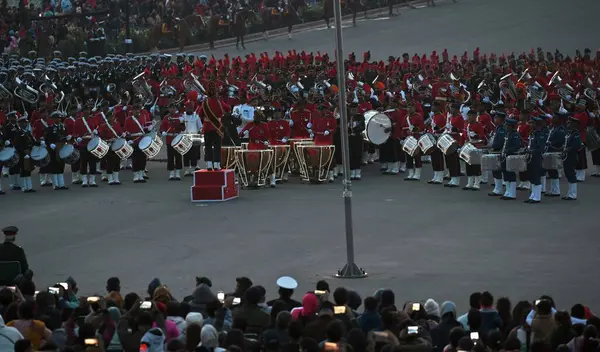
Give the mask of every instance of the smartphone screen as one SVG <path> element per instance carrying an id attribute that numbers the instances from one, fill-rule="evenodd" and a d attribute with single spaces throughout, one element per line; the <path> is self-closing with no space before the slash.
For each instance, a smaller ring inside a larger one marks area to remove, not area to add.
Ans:
<path id="1" fill-rule="evenodd" d="M 344 306 L 335 306 L 334 309 L 334 314 L 345 314 L 346 312 L 346 307 Z"/>
<path id="2" fill-rule="evenodd" d="M 94 338 L 95 339 L 86 339 L 84 340 L 84 344 L 87 346 L 98 346 L 98 340 Z"/>
<path id="3" fill-rule="evenodd" d="M 419 330 L 418 326 L 408 326 L 408 333 L 409 335 L 418 334 L 418 328 Z"/>
<path id="4" fill-rule="evenodd" d="M 233 304 L 235 305 L 239 305 L 241 302 L 241 298 L 237 297 L 236 296 L 233 300 Z"/>
<path id="5" fill-rule="evenodd" d="M 92 296 L 87 298 L 87 302 L 93 303 L 94 302 L 98 302 L 100 298 L 96 296 Z"/>
<path id="6" fill-rule="evenodd" d="M 325 351 L 337 351 L 338 349 L 338 345 L 336 343 L 326 342 L 324 346 Z"/>
<path id="7" fill-rule="evenodd" d="M 60 293 L 60 289 L 56 287 L 49 287 L 48 290 L 49 293 L 57 295 Z"/>
<path id="8" fill-rule="evenodd" d="M 412 310 L 415 311 L 419 311 L 420 309 L 420 303 L 413 303 L 412 306 Z"/>
<path id="9" fill-rule="evenodd" d="M 141 303 L 140 308 L 143 309 L 150 309 L 152 306 L 152 302 L 150 301 L 145 301 Z"/>
<path id="10" fill-rule="evenodd" d="M 319 296 L 323 295 L 327 293 L 327 291 L 321 290 L 315 290 L 314 293 L 315 295 Z"/>
<path id="11" fill-rule="evenodd" d="M 478 332 L 471 332 L 470 335 L 471 340 L 479 340 L 479 336 Z"/>
<path id="12" fill-rule="evenodd" d="M 68 290 L 69 286 L 68 287 L 68 283 L 63 282 L 56 284 L 59 285 L 62 287 L 63 287 L 64 290 Z"/>
<path id="13" fill-rule="evenodd" d="M 16 291 L 16 287 L 14 286 L 7 286 L 6 288 L 14 292 Z"/>
<path id="14" fill-rule="evenodd" d="M 218 292 L 217 295 L 218 300 L 222 303 L 223 303 L 225 299 L 225 295 L 224 292 Z"/>

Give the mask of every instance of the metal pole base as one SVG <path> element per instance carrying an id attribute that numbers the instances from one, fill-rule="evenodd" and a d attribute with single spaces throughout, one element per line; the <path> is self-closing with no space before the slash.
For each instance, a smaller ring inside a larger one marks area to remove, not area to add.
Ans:
<path id="1" fill-rule="evenodd" d="M 368 276 L 368 275 L 363 269 L 358 267 L 357 265 L 353 263 L 354 264 L 347 264 L 333 276 L 336 278 L 345 279 L 353 279 L 364 278 Z"/>

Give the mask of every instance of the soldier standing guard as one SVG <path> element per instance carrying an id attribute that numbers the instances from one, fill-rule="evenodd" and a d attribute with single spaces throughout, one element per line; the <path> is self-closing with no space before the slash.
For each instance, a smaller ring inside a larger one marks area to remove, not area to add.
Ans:
<path id="1" fill-rule="evenodd" d="M 508 156 L 516 155 L 520 149 L 522 144 L 521 138 L 516 128 L 518 121 L 511 118 L 506 118 L 506 132 L 504 140 L 504 144 L 502 150 L 502 173 L 503 179 L 506 183 L 506 189 L 504 195 L 500 198 L 503 200 L 516 200 L 517 177 L 515 172 L 509 172 L 507 169 L 507 165 L 506 160 Z"/>
<path id="2" fill-rule="evenodd" d="M 562 197 L 563 200 L 577 200 L 577 183 L 578 181 L 576 171 L 577 161 L 580 154 L 580 150 L 583 146 L 579 130 L 580 121 L 575 117 L 569 117 L 565 139 L 563 153 L 563 167 L 565 176 L 568 182 L 568 191 L 566 196 Z"/>
<path id="3" fill-rule="evenodd" d="M 495 153 L 501 153 L 504 143 L 506 132 L 504 124 L 505 123 L 506 113 L 497 111 L 494 118 L 494 122 L 496 126 L 495 132 L 493 133 L 491 145 L 491 151 Z M 502 170 L 492 171 L 492 175 L 494 180 L 494 188 L 492 192 L 488 193 L 489 196 L 502 196 L 503 193 L 502 188 L 503 184 L 502 175 Z"/>
<path id="4" fill-rule="evenodd" d="M 548 135 L 545 129 L 545 115 L 541 115 L 532 118 L 535 127 L 529 137 L 528 142 L 527 151 L 529 154 L 529 161 L 527 167 L 529 180 L 531 183 L 531 193 L 529 199 L 524 201 L 524 203 L 536 204 L 540 203 L 542 194 L 542 178 L 544 173 L 543 166 L 543 154 L 546 148 L 546 142 L 548 138 Z"/>
<path id="5" fill-rule="evenodd" d="M 33 273 L 30 269 L 28 263 L 27 258 L 23 249 L 23 248 L 15 244 L 16 236 L 19 230 L 16 226 L 9 226 L 2 229 L 5 237 L 3 242 L 0 246 L 0 257 L 4 261 L 15 262 L 19 262 L 21 271 L 19 274 L 23 275 L 26 278 L 31 280 Z"/>
<path id="6" fill-rule="evenodd" d="M 45 129 L 44 139 L 47 147 L 50 158 L 50 162 L 48 166 L 48 170 L 52 175 L 53 190 L 66 190 L 69 188 L 65 185 L 64 174 L 65 164 L 59 155 L 60 147 L 65 144 L 66 136 L 66 132 L 62 121 L 63 115 L 60 111 L 55 111 L 49 116 L 52 120 L 52 124 L 48 125 Z"/>
<path id="7" fill-rule="evenodd" d="M 349 126 L 347 126 L 349 133 L 349 159 L 351 173 L 350 178 L 352 180 L 361 180 L 361 170 L 363 151 L 363 137 L 362 133 L 365 129 L 365 123 L 363 115 L 359 113 L 358 104 L 359 103 L 351 102 L 348 107 L 350 119 L 349 120 Z"/>

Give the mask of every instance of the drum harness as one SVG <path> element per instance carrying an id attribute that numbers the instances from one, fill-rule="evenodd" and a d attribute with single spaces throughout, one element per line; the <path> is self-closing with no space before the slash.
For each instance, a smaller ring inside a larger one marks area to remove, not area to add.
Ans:
<path id="1" fill-rule="evenodd" d="M 115 137 L 115 139 L 121 138 L 119 136 L 108 121 L 104 113 L 102 112 L 101 111 L 101 115 L 104 121 L 108 127 Z"/>

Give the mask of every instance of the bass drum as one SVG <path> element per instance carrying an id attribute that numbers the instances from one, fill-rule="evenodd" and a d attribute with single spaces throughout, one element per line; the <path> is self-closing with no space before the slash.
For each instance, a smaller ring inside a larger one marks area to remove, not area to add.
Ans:
<path id="1" fill-rule="evenodd" d="M 386 142 L 390 138 L 391 132 L 392 122 L 390 118 L 385 114 L 381 112 L 374 110 L 370 110 L 364 113 L 365 123 L 365 129 L 363 132 L 363 137 L 366 141 L 371 143 L 375 145 L 380 145 Z M 389 129 L 391 131 L 385 131 Z"/>

